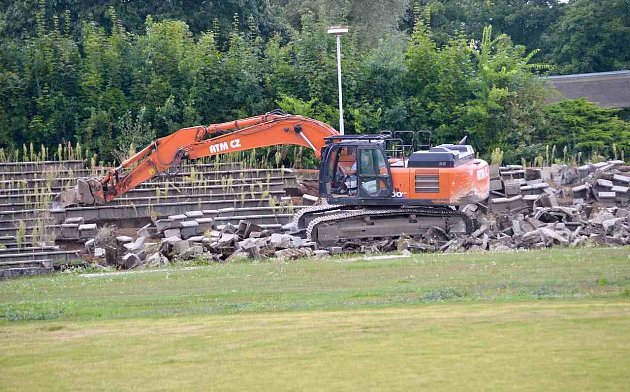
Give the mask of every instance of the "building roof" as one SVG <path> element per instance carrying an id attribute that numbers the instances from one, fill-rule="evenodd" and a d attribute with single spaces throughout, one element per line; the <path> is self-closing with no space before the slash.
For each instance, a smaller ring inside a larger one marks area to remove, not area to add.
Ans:
<path id="1" fill-rule="evenodd" d="M 564 99 L 572 99 L 585 98 L 604 107 L 613 108 L 630 108 L 630 70 L 581 74 L 563 75 L 546 77 L 542 79 L 548 80 L 559 93 L 559 96 L 552 98 L 552 101 L 558 101 Z"/>

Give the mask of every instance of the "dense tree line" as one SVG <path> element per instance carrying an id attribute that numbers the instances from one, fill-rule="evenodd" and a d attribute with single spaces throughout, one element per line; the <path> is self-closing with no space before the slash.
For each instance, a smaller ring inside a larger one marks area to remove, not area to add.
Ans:
<path id="1" fill-rule="evenodd" d="M 0 147 L 20 147 L 24 142 L 53 146 L 65 142 L 79 142 L 108 160 L 115 150 L 127 150 L 130 144 L 140 145 L 184 126 L 242 118 L 280 107 L 288 111 L 315 117 L 336 126 L 338 121 L 334 39 L 326 35 L 326 27 L 334 21 L 350 22 L 354 31 L 343 40 L 343 60 L 348 132 L 365 133 L 380 130 L 432 130 L 438 141 L 452 141 L 466 134 L 484 155 L 498 147 L 506 151 L 506 159 L 534 158 L 551 144 L 575 153 L 613 155 L 629 147 L 630 124 L 618 119 L 615 112 L 581 102 L 546 105 L 547 89 L 536 76 L 545 72 L 578 72 L 628 68 L 628 53 L 616 45 L 628 35 L 628 0 L 611 0 L 597 10 L 598 23 L 612 34 L 585 54 L 581 48 L 590 35 L 588 15 L 576 8 L 583 1 L 575 0 L 566 5 L 554 0 L 517 1 L 513 0 L 464 0 L 420 1 L 414 5 L 406 0 L 369 1 L 291 0 L 173 1 L 154 2 L 63 0 L 16 0 L 0 6 Z M 584 34 L 567 34 L 573 20 L 581 20 Z M 568 129 L 577 125 L 581 130 L 572 138 L 567 137 Z M 554 56 L 562 62 L 554 66 Z"/>

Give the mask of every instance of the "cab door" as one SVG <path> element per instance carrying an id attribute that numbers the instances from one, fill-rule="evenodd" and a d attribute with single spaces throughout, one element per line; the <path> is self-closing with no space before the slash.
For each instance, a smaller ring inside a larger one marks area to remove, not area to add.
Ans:
<path id="1" fill-rule="evenodd" d="M 360 146 L 358 150 L 357 159 L 357 197 L 361 199 L 370 198 L 387 198 L 391 197 L 393 191 L 390 167 L 383 150 L 377 146 Z"/>
<path id="2" fill-rule="evenodd" d="M 319 185 L 320 195 L 326 198 L 330 204 L 366 205 L 373 204 L 370 200 L 392 198 L 393 188 L 390 167 L 384 151 L 380 146 L 367 143 L 363 145 L 347 144 L 327 146 L 323 149 L 320 162 Z"/>

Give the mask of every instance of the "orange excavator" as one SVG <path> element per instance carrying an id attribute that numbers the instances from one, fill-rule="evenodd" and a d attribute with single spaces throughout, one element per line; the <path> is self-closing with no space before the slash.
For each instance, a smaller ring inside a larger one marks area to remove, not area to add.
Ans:
<path id="1" fill-rule="evenodd" d="M 370 240 L 399 238 L 403 233 L 412 237 L 425 235 L 429 230 L 437 230 L 447 235 L 451 233 L 471 233 L 475 223 L 458 209 L 464 205 L 484 201 L 489 196 L 489 168 L 487 162 L 475 158 L 472 146 L 463 144 L 444 144 L 401 156 L 388 156 L 388 144 L 392 139 L 390 135 L 341 135 L 331 126 L 310 118 L 275 111 L 259 116 L 213 125 L 184 128 L 156 140 L 101 178 L 79 179 L 76 186 L 57 195 L 52 208 L 62 208 L 73 205 L 104 204 L 156 176 L 176 173 L 184 159 L 190 160 L 222 154 L 277 145 L 295 145 L 311 148 L 320 160 L 319 189 L 324 204 L 303 209 L 295 214 L 291 227 L 294 233 L 299 233 L 322 246 L 333 246 Z"/>

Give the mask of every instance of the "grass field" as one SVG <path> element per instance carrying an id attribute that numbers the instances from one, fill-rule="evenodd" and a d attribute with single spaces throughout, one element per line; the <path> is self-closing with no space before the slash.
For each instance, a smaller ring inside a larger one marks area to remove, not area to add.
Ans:
<path id="1" fill-rule="evenodd" d="M 321 261 L 271 262 L 182 267 L 130 273 L 90 274 L 62 274 L 0 282 L 0 390 L 176 390 L 320 390 L 511 389 L 534 390 L 624 390 L 630 381 L 630 248 L 620 248 L 556 250 L 493 254 L 416 255 L 412 257 L 369 261 L 344 258 Z"/>

